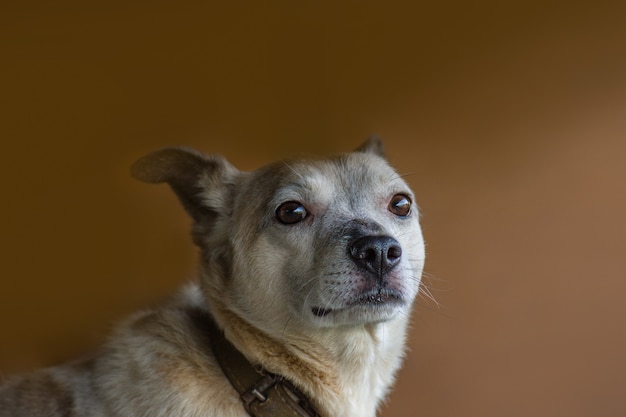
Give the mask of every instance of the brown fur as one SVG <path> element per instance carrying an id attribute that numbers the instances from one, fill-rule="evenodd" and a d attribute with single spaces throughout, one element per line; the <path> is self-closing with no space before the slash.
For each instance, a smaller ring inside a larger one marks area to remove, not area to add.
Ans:
<path id="1" fill-rule="evenodd" d="M 383 158 L 381 141 L 372 138 L 354 152 L 329 159 L 285 161 L 269 165 L 251 173 L 240 172 L 221 157 L 204 155 L 184 148 L 161 150 L 140 159 L 133 168 L 133 175 L 146 182 L 168 182 L 193 220 L 192 237 L 201 250 L 199 282 L 186 286 L 180 294 L 161 308 L 137 313 L 120 325 L 95 358 L 12 378 L 0 387 L 0 417 L 171 417 L 246 417 L 239 395 L 224 376 L 211 351 L 207 329 L 199 328 L 193 314 L 210 314 L 234 346 L 254 364 L 286 378 L 309 397 L 322 416 L 373 417 L 391 385 L 403 355 L 405 334 L 413 299 L 417 293 L 424 260 L 424 247 L 415 204 L 407 216 L 395 211 L 394 198 L 406 205 L 414 199 L 411 190 Z M 293 224 L 283 224 L 277 211 L 285 202 L 298 202 L 305 215 Z"/>

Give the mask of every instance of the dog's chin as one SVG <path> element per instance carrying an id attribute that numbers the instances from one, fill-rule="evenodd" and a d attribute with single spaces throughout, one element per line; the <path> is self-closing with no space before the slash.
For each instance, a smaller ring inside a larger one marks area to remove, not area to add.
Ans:
<path id="1" fill-rule="evenodd" d="M 400 293 L 396 291 L 370 291 L 350 299 L 338 306 L 315 306 L 310 309 L 311 314 L 316 322 L 323 326 L 330 326 L 344 324 L 361 324 L 382 322 L 391 320 L 397 316 L 406 307 L 408 303 Z"/>

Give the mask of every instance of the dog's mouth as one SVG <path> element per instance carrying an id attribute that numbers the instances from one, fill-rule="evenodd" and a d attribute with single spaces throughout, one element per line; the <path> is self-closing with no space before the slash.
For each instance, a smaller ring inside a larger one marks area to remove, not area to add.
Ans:
<path id="1" fill-rule="evenodd" d="M 337 311 L 340 311 L 359 306 L 364 307 L 373 307 L 398 304 L 403 304 L 403 298 L 398 291 L 379 289 L 380 290 L 369 291 L 347 302 L 345 307 L 337 309 L 326 308 L 317 306 L 312 308 L 312 313 L 317 317 L 324 317 Z"/>
<path id="2" fill-rule="evenodd" d="M 314 307 L 312 308 L 312 312 L 315 316 L 319 317 L 323 317 L 326 316 L 332 312 L 334 310 L 330 309 L 327 309 L 319 307 Z"/>

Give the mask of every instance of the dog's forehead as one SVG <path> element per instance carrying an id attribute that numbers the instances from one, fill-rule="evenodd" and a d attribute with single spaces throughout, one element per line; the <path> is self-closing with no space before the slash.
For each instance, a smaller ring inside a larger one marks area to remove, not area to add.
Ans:
<path id="1" fill-rule="evenodd" d="M 254 172 L 250 182 L 250 192 L 270 199 L 275 202 L 304 199 L 324 202 L 333 199 L 350 197 L 355 198 L 365 194 L 369 196 L 395 188 L 403 189 L 407 187 L 403 180 L 384 159 L 374 155 L 363 153 L 351 153 L 332 158 L 313 160 L 289 160 L 277 162 L 264 167 Z"/>

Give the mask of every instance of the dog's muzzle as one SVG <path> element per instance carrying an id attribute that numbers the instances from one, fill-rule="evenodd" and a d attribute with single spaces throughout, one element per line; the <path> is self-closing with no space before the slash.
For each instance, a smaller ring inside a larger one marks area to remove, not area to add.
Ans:
<path id="1" fill-rule="evenodd" d="M 339 310 L 360 306 L 377 306 L 402 304 L 404 300 L 401 291 L 390 282 L 391 271 L 400 263 L 402 255 L 402 249 L 398 241 L 390 236 L 382 235 L 367 235 L 356 238 L 348 245 L 347 250 L 351 259 L 362 272 L 367 282 L 351 299 L 345 300 L 345 304 Z M 318 317 L 324 317 L 338 310 L 317 306 L 312 308 L 312 313 Z"/>

